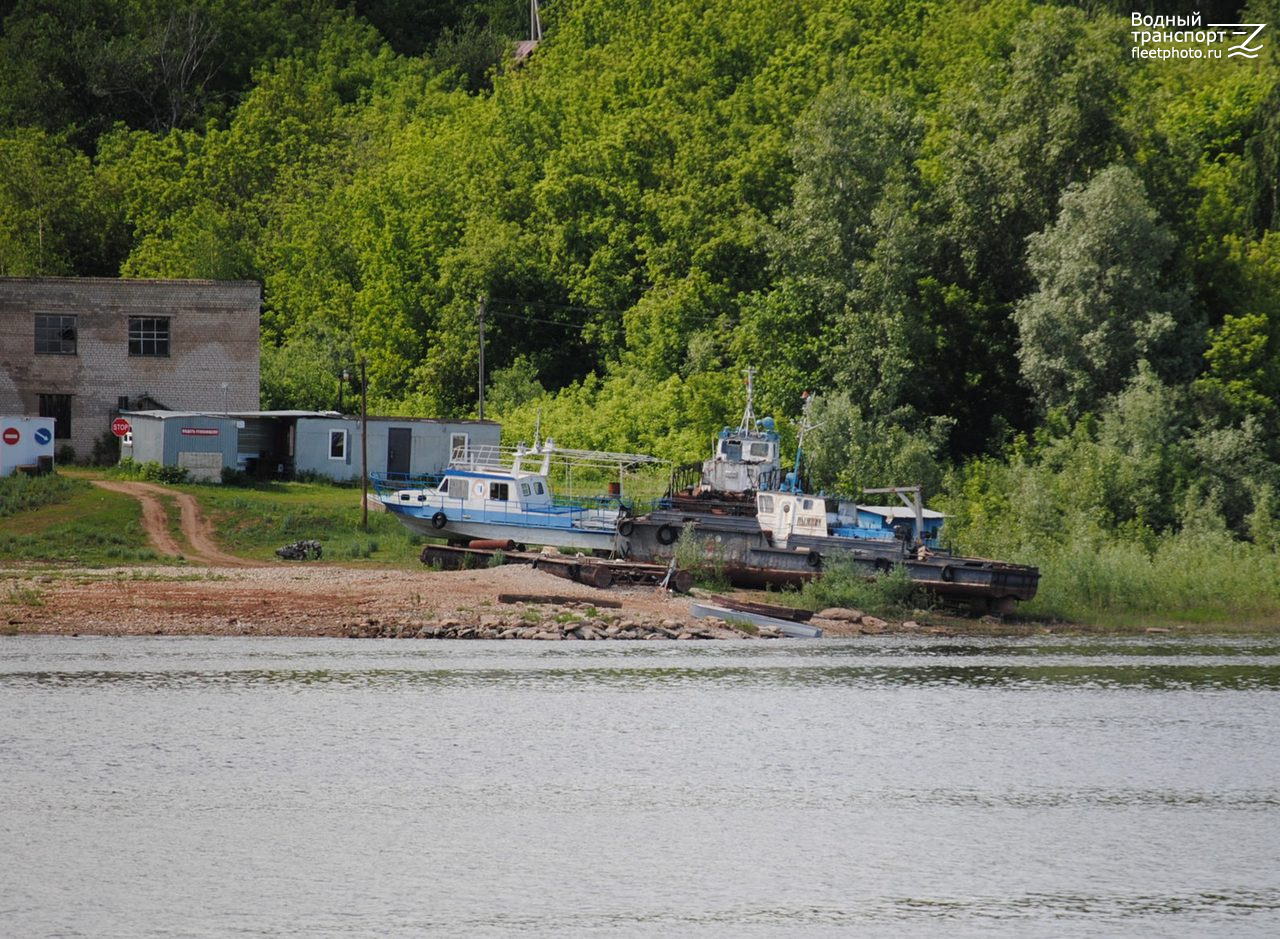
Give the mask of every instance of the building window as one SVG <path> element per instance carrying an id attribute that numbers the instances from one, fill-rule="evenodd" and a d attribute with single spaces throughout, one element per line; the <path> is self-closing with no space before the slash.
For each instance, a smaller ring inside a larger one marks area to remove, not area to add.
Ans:
<path id="1" fill-rule="evenodd" d="M 347 437 L 348 435 L 346 430 L 330 430 L 329 435 L 329 459 L 345 461 L 347 452 Z"/>
<path id="2" fill-rule="evenodd" d="M 166 357 L 170 355 L 170 334 L 169 317 L 129 317 L 129 356 Z"/>
<path id="3" fill-rule="evenodd" d="M 453 433 L 450 439 L 450 461 L 462 461 L 466 458 L 468 449 L 469 439 L 467 433 Z"/>
<path id="4" fill-rule="evenodd" d="M 36 354 L 59 355 L 75 355 L 77 351 L 77 319 L 75 315 L 35 315 L 35 343 L 34 350 Z"/>
<path id="5" fill-rule="evenodd" d="M 39 417 L 54 417 L 54 439 L 69 439 L 71 435 L 71 395 L 65 394 L 39 394 Z"/>

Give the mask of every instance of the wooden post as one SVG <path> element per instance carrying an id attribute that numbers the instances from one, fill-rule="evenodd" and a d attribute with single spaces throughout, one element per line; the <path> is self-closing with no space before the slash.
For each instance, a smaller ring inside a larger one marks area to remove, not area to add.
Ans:
<path id="1" fill-rule="evenodd" d="M 478 416 L 479 420 L 484 420 L 485 386 L 485 325 L 486 297 L 482 294 L 479 299 L 478 312 L 479 333 L 478 396 Z"/>
<path id="2" fill-rule="evenodd" d="M 362 529 L 367 531 L 368 525 L 368 510 L 367 499 L 368 487 L 367 454 L 367 393 L 366 360 L 362 355 L 360 362 L 361 388 L 361 433 L 362 497 Z"/>

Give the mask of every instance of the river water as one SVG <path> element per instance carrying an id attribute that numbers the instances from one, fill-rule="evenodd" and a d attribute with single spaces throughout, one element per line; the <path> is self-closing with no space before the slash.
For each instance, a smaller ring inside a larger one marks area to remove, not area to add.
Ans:
<path id="1" fill-rule="evenodd" d="M 1280 935 L 1280 645 L 1253 640 L 909 640 L 592 643 L 20 637 L 0 639 L 0 935 L 17 937 L 282 936 L 1186 936 Z"/>

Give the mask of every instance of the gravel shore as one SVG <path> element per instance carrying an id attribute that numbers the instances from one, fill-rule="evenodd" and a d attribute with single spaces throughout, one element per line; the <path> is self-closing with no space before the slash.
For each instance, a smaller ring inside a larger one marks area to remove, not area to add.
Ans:
<path id="1" fill-rule="evenodd" d="M 475 635 L 501 635 L 516 627 L 559 627 L 584 625 L 603 638 L 611 626 L 692 635 L 710 622 L 691 617 L 689 597 L 672 596 L 654 587 L 617 587 L 600 591 L 524 565 L 461 571 L 415 571 L 351 568 L 317 562 L 250 567 L 134 567 L 107 569 L 6 570 L 0 578 L 0 625 L 8 634 L 129 635 L 403 636 L 448 634 L 434 628 L 448 624 L 476 627 Z M 501 594 L 569 598 L 572 602 L 498 602 Z"/>

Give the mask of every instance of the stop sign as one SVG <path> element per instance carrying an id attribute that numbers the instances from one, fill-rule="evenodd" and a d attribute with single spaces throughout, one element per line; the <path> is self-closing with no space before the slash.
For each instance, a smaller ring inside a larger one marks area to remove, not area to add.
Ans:
<path id="1" fill-rule="evenodd" d="M 131 425 L 128 420 L 122 417 L 115 418 L 111 425 L 111 430 L 114 435 L 118 437 L 123 437 L 131 431 Z"/>
<path id="2" fill-rule="evenodd" d="M 15 427 L 6 427 L 3 431 L 2 438 L 4 443 L 8 445 L 16 445 L 20 439 L 20 431 Z"/>

